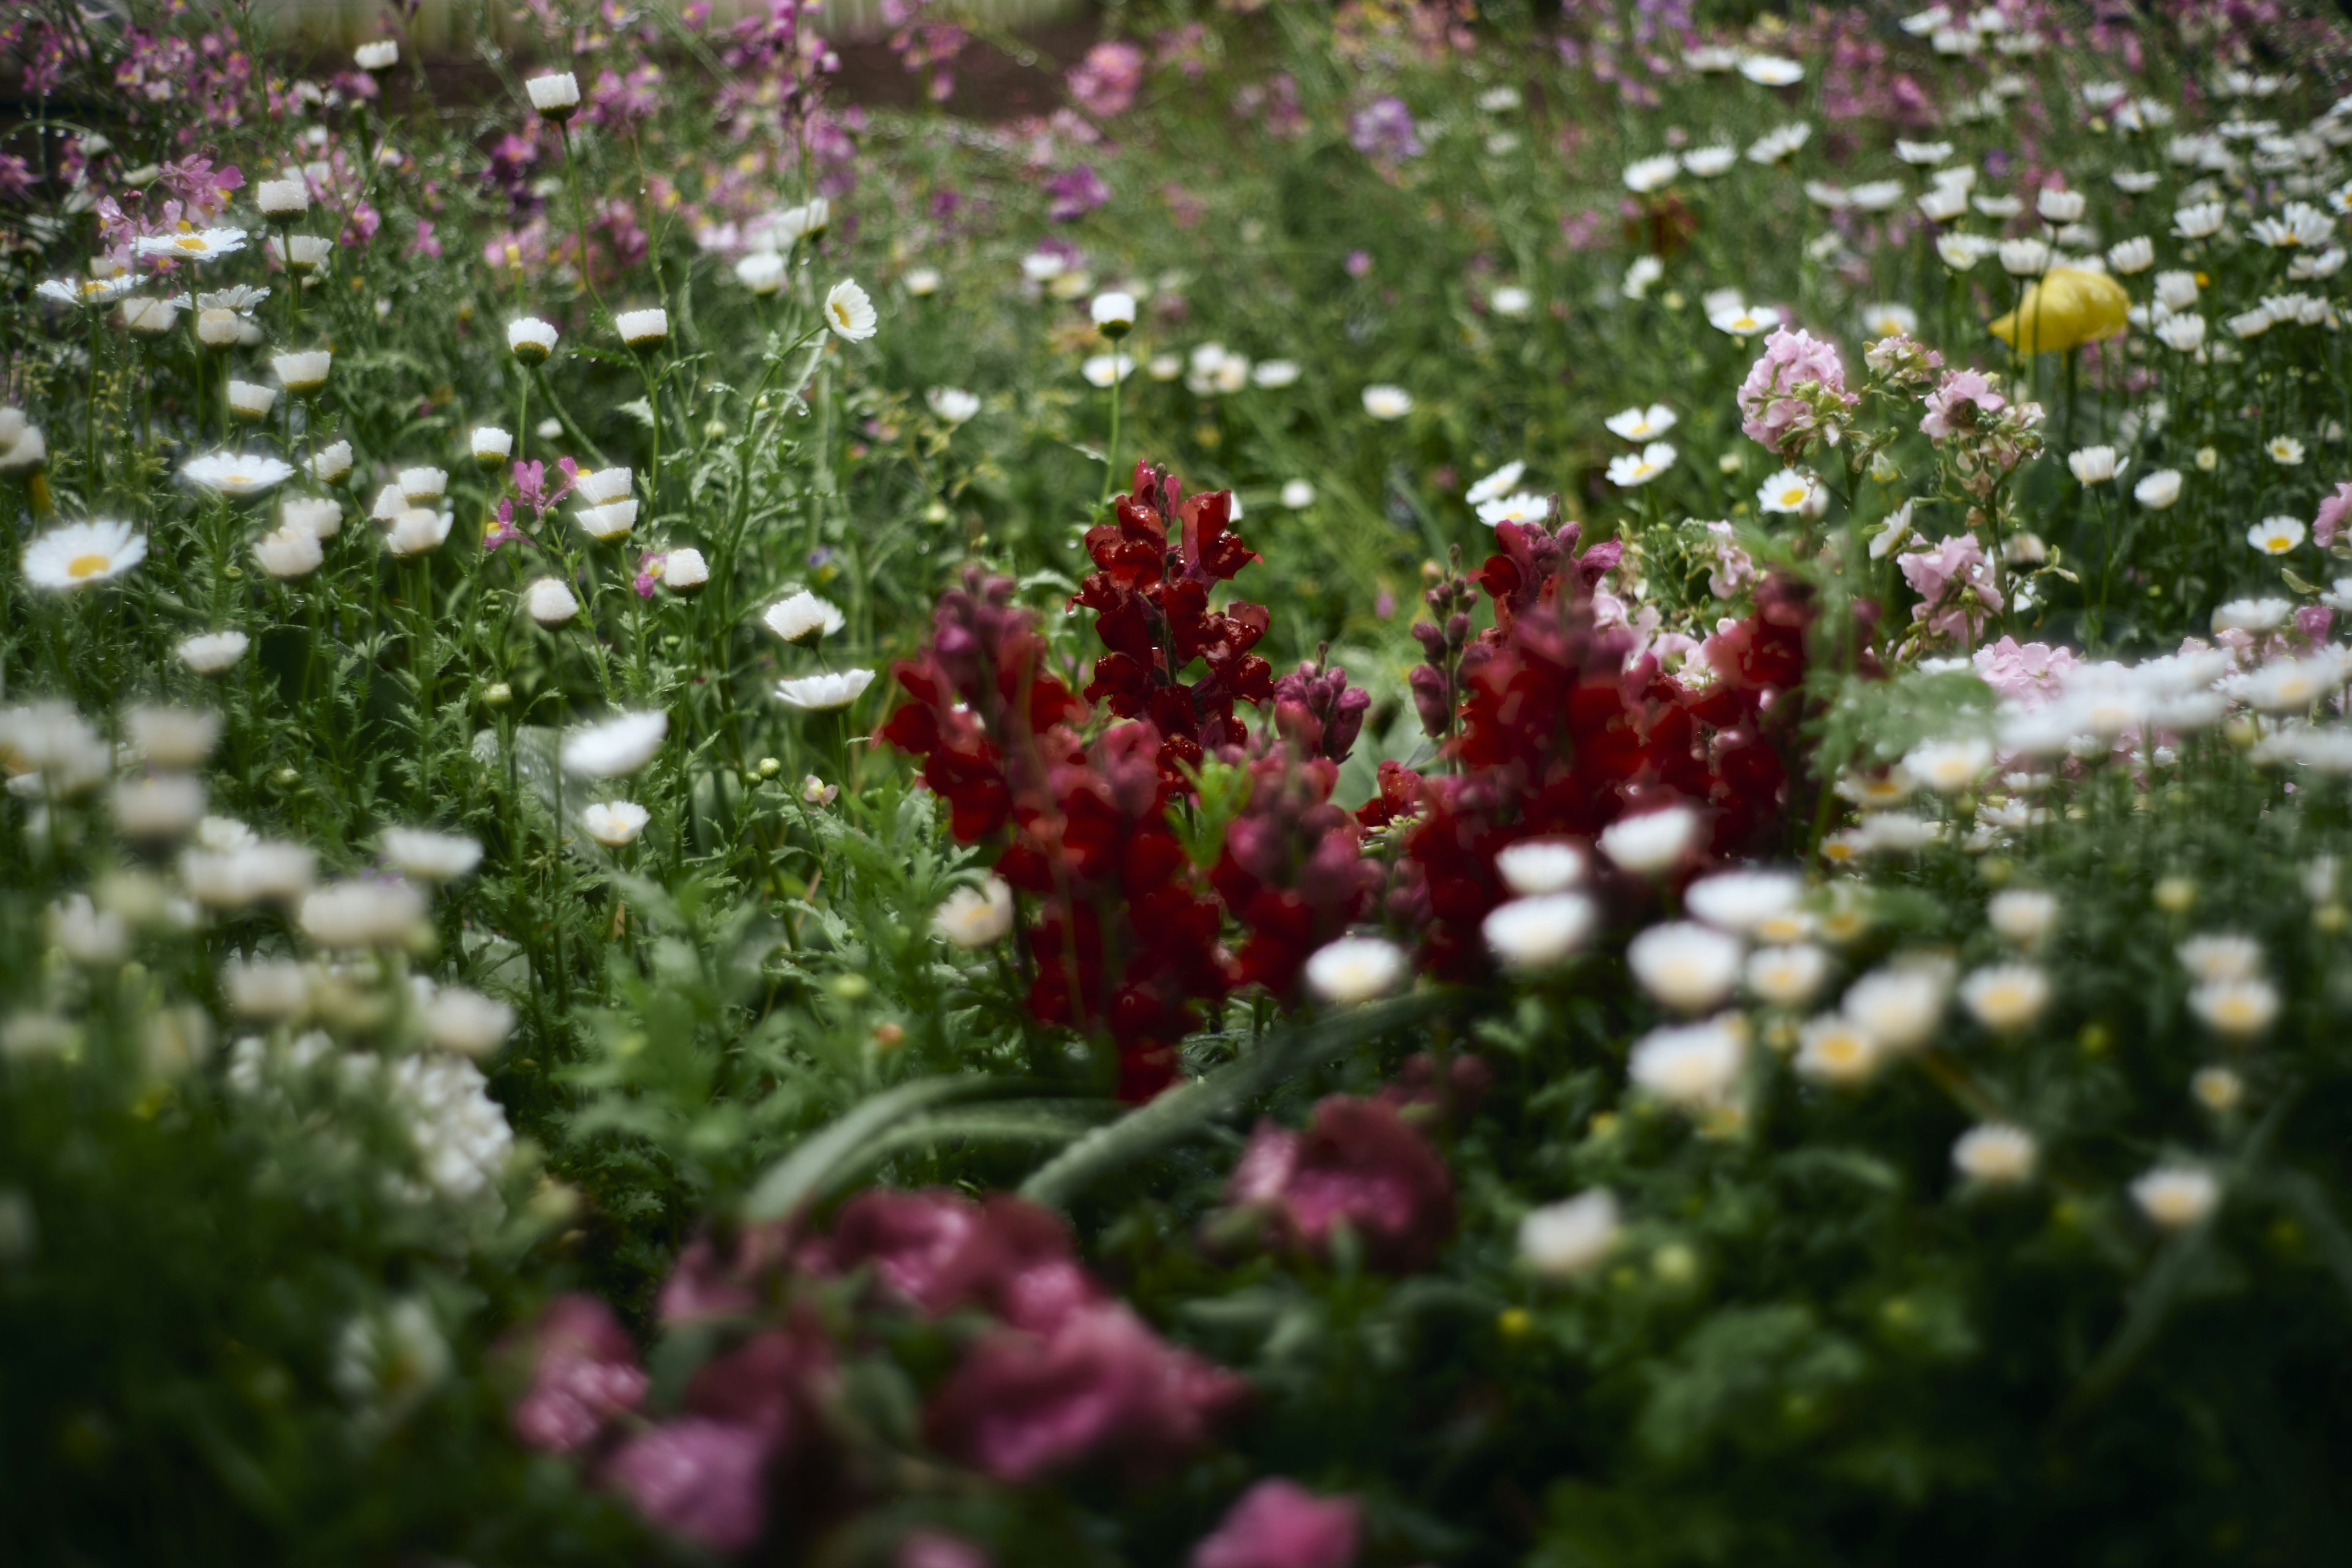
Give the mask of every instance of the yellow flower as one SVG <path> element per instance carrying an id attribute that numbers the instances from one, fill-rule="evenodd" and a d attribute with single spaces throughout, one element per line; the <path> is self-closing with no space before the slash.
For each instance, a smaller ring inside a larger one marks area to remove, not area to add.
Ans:
<path id="1" fill-rule="evenodd" d="M 2122 286 L 2107 275 L 2067 268 L 2054 268 L 2028 288 L 2018 309 L 1990 323 L 1990 332 L 2027 354 L 2069 350 L 2123 331 L 2130 300 Z"/>

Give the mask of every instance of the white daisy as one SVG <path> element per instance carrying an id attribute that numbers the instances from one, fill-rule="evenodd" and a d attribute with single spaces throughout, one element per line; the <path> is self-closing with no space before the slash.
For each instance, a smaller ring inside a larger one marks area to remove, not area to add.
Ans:
<path id="1" fill-rule="evenodd" d="M 261 494 L 285 481 L 294 471 L 290 465 L 270 455 L 220 452 L 192 458 L 182 466 L 180 478 L 194 485 L 230 498 L 247 498 Z"/>
<path id="2" fill-rule="evenodd" d="M 862 342 L 874 337 L 878 330 L 878 318 L 868 294 L 855 280 L 845 280 L 833 286 L 824 300 L 824 316 L 831 330 L 845 342 Z"/>
<path id="3" fill-rule="evenodd" d="M 775 696 L 788 707 L 803 711 L 830 711 L 848 707 L 871 684 L 876 673 L 868 668 L 855 668 L 781 680 L 775 686 Z"/>
<path id="4" fill-rule="evenodd" d="M 1653 404 L 1646 408 L 1630 407 L 1610 417 L 1603 423 L 1612 433 L 1630 441 L 1645 442 L 1663 437 L 1675 426 L 1679 419 L 1672 409 L 1662 404 Z"/>
<path id="5" fill-rule="evenodd" d="M 1638 488 L 1650 482 L 1670 468 L 1676 459 L 1676 448 L 1668 442 L 1654 441 L 1645 446 L 1640 453 L 1621 455 L 1610 460 L 1606 474 L 1612 483 L 1621 488 Z"/>
<path id="6" fill-rule="evenodd" d="M 137 253 L 142 256 L 163 256 L 184 260 L 205 261 L 233 254 L 244 247 L 247 235 L 240 228 L 220 226 L 199 229 L 184 221 L 173 234 L 143 237 L 137 243 Z"/>
<path id="7" fill-rule="evenodd" d="M 1766 480 L 1757 492 L 1758 506 L 1766 513 L 1792 515 L 1805 512 L 1818 505 L 1823 495 L 1819 481 L 1811 475 L 1792 468 L 1784 468 Z"/>
<path id="8" fill-rule="evenodd" d="M 147 538 L 128 523 L 106 519 L 62 525 L 33 539 L 26 547 L 22 563 L 25 578 L 32 586 L 53 591 L 68 591 L 109 581 L 131 570 L 142 561 L 147 552 Z"/>
<path id="9" fill-rule="evenodd" d="M 627 801 L 594 802 L 581 811 L 581 824 L 593 840 L 607 847 L 623 847 L 635 841 L 649 822 L 649 814 L 642 805 Z"/>
<path id="10" fill-rule="evenodd" d="M 1370 1001 L 1395 989 L 1410 973 L 1410 962 L 1404 952 L 1394 943 L 1378 937 L 1348 937 L 1328 943 L 1309 957 L 1305 968 L 1305 979 L 1311 993 L 1328 1005 L 1346 1006 Z"/>
<path id="11" fill-rule="evenodd" d="M 667 732 L 667 713 L 658 710 L 626 711 L 573 731 L 562 742 L 561 759 L 564 770 L 586 777 L 617 777 L 637 773 L 655 758 Z"/>

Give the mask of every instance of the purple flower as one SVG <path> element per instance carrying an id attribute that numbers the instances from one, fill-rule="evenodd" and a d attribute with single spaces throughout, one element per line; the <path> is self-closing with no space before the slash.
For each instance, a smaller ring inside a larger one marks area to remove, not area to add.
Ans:
<path id="1" fill-rule="evenodd" d="M 632 1439 L 614 1454 L 604 1475 L 606 1484 L 628 1496 L 646 1519 L 712 1551 L 740 1551 L 758 1540 L 765 1522 L 762 1476 L 769 1452 L 765 1437 L 753 1429 L 700 1418 L 688 1418 L 656 1427 Z"/>
<path id="2" fill-rule="evenodd" d="M 1051 199 L 1048 210 L 1048 217 L 1056 222 L 1072 222 L 1108 203 L 1111 194 L 1092 165 L 1082 163 L 1056 176 L 1048 182 L 1045 188 Z"/>
<path id="3" fill-rule="evenodd" d="M 1318 1103 L 1304 1132 L 1262 1121 L 1232 1174 L 1225 1195 L 1231 1205 L 1263 1208 L 1293 1245 L 1320 1251 L 1336 1227 L 1343 1223 L 1360 1238 L 1375 1264 L 1403 1272 L 1427 1266 L 1454 1228 L 1454 1205 L 1449 1172 L 1419 1132 L 1402 1120 L 1393 1107 L 1377 1101 L 1333 1094 Z"/>
<path id="4" fill-rule="evenodd" d="M 1129 109 L 1144 78 L 1145 58 L 1141 48 L 1129 41 L 1107 41 L 1096 44 L 1067 79 L 1071 97 L 1083 109 L 1098 119 L 1112 119 Z"/>
<path id="5" fill-rule="evenodd" d="M 1350 277 L 1360 279 L 1370 275 L 1374 268 L 1373 258 L 1367 252 L 1360 249 L 1350 251 L 1345 258 L 1344 267 Z"/>
<path id="6" fill-rule="evenodd" d="M 1417 156 L 1423 151 L 1412 113 L 1401 99 L 1383 95 L 1355 112 L 1349 121 L 1349 141 L 1365 157 L 1398 161 Z"/>
<path id="7" fill-rule="evenodd" d="M 531 1386 L 512 1414 L 517 1436 L 529 1446 L 556 1452 L 576 1452 L 597 1440 L 614 1414 L 635 1407 L 646 1393 L 647 1378 L 637 1363 L 635 1349 L 607 1307 L 591 1296 L 567 1294 L 550 1304 L 530 1334 L 536 1344 Z"/>
<path id="8" fill-rule="evenodd" d="M 1192 1568 L 1347 1568 L 1356 1560 L 1360 1536 L 1358 1505 L 1352 1497 L 1320 1498 L 1284 1478 L 1260 1481 L 1235 1503 L 1214 1532 L 1197 1544 L 1192 1558 Z"/>
<path id="9" fill-rule="evenodd" d="M 1834 344 L 1784 327 L 1775 330 L 1766 341 L 1764 354 L 1753 364 L 1737 396 L 1743 416 L 1742 432 L 1793 464 L 1842 413 L 1854 408 L 1859 400 L 1846 390 L 1843 365 Z"/>

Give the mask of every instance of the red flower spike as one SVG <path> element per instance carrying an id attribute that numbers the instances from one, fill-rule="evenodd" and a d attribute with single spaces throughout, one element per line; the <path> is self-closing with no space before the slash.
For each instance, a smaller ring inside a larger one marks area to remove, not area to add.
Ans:
<path id="1" fill-rule="evenodd" d="M 1795 705 L 1769 713 L 1775 696 L 1802 683 L 1811 607 L 1802 586 L 1777 578 L 1759 589 L 1756 613 L 1706 645 L 1713 681 L 1695 686 L 1664 673 L 1650 657 L 1630 662 L 1632 634 L 1594 625 L 1591 587 L 1620 557 L 1607 543 L 1577 554 L 1575 524 L 1554 533 L 1506 522 L 1496 530 L 1503 551 L 1485 563 L 1478 581 L 1494 602 L 1496 625 L 1463 653 L 1458 735 L 1448 748 L 1464 773 L 1422 783 L 1401 882 L 1388 902 L 1391 918 L 1423 923 L 1425 957 L 1444 973 L 1472 974 L 1486 963 L 1478 931 L 1486 914 L 1510 895 L 1493 870 L 1496 852 L 1523 837 L 1559 835 L 1590 837 L 1636 805 L 1677 796 L 1710 811 L 1717 854 L 1757 847 L 1777 826 L 1790 774 L 1775 743 Z M 1404 774 L 1382 774 L 1382 795 L 1360 814 L 1369 826 L 1405 815 Z"/>
<path id="2" fill-rule="evenodd" d="M 1114 500 L 1112 521 L 1089 529 L 1085 542 L 1097 570 L 1087 575 L 1071 603 L 1095 611 L 1097 634 L 1108 652 L 1097 661 L 1085 695 L 1123 718 L 1148 719 L 1163 737 L 1160 765 L 1171 791 L 1187 790 L 1187 776 L 1208 754 L 1236 750 L 1245 743 L 1247 731 L 1234 711 L 1237 701 L 1261 705 L 1273 700 L 1272 667 L 1251 651 L 1271 624 L 1265 606 L 1236 602 L 1222 611 L 1211 608 L 1212 589 L 1259 558 L 1231 530 L 1231 492 L 1183 498 L 1180 482 L 1148 464 L 1138 464 L 1130 492 Z M 1189 684 L 1181 678 L 1197 661 L 1206 665 L 1205 677 Z"/>

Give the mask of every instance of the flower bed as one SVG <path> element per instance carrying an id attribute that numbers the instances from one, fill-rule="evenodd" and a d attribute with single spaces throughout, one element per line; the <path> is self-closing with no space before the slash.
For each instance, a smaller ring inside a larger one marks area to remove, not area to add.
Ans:
<path id="1" fill-rule="evenodd" d="M 2280 7 L 1835 9 L 1753 20 L 1689 5 L 1120 10 L 1050 116 L 997 126 L 842 103 L 819 14 L 785 2 L 740 18 L 533 6 L 467 102 L 394 32 L 327 61 L 268 56 L 237 13 L 29 14 L 0 32 L 25 116 L 0 136 L 7 357 L 1 418 L 0 1234 L 0 1500 L 26 1560 L 1190 1563 L 1199 1568 L 1880 1561 L 2085 1542 L 2105 1558 L 2325 1562 L 2347 1528 L 2326 1477 L 2352 1282 L 2343 1121 L 2352 597 L 2339 229 L 2352 208 L 2347 34 Z M 946 99 L 971 19 L 909 4 L 887 16 L 904 68 Z"/>

